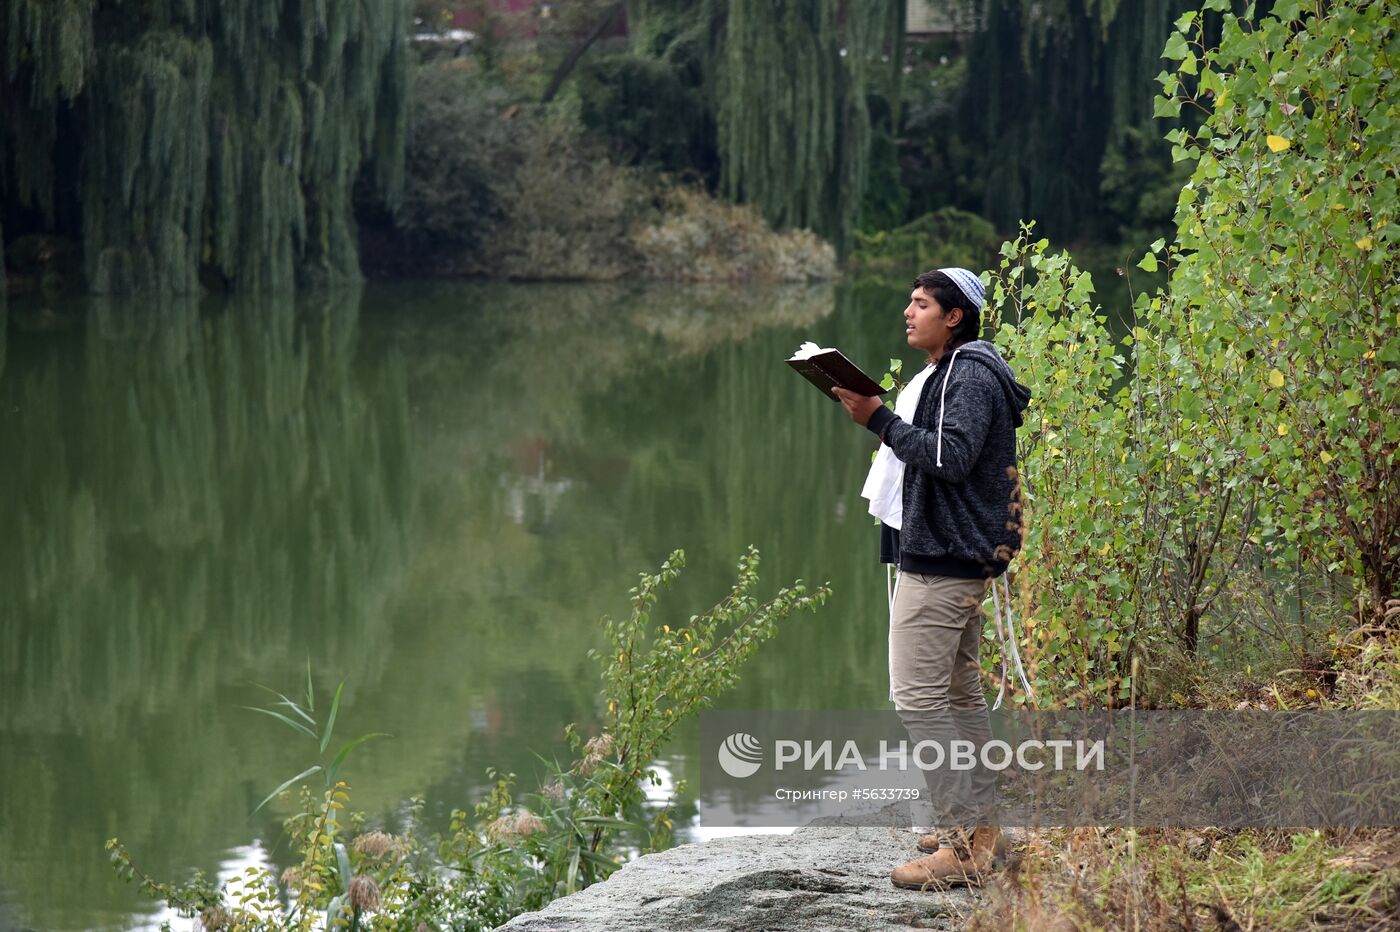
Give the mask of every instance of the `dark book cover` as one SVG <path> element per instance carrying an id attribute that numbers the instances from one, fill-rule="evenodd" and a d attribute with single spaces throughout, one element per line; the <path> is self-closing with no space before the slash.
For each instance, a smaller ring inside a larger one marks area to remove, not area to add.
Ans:
<path id="1" fill-rule="evenodd" d="M 834 401 L 840 401 L 831 390 L 835 385 L 866 396 L 882 396 L 886 391 L 878 383 L 836 349 L 818 347 L 808 341 L 785 362 Z"/>

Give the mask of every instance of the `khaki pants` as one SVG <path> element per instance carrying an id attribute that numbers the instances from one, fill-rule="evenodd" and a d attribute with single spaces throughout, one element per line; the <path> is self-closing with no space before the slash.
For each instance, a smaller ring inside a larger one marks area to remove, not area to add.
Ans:
<path id="1" fill-rule="evenodd" d="M 981 605 L 991 585 L 989 580 L 974 580 L 900 572 L 891 611 L 889 639 L 890 696 L 914 744 L 931 740 L 944 748 L 944 766 L 924 771 L 936 828 L 969 830 L 992 820 L 995 803 L 995 774 L 979 765 L 971 771 L 954 771 L 948 767 L 954 738 L 973 742 L 978 752 L 990 738 L 990 720 L 982 688 L 978 655 L 984 622 Z"/>

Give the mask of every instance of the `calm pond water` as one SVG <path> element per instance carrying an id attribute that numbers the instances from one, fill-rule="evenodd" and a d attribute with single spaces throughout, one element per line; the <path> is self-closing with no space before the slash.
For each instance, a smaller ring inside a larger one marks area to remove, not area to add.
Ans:
<path id="1" fill-rule="evenodd" d="M 132 306 L 106 301 L 48 310 L 11 305 L 0 351 L 0 450 L 5 466 L 0 574 L 0 928 L 130 928 L 158 921 L 155 908 L 113 877 L 101 845 L 119 835 L 145 871 L 167 879 L 289 861 L 276 808 L 249 816 L 260 798 L 309 762 L 309 741 L 241 707 L 263 701 L 255 682 L 295 692 L 310 658 L 322 697 L 346 680 L 338 736 L 388 731 L 349 760 L 354 806 L 389 824 L 409 796 L 424 795 L 431 828 L 479 797 L 488 766 L 518 772 L 523 790 L 536 787 L 537 753 L 566 755 L 563 726 L 595 727 L 599 671 L 586 652 L 600 643 L 600 616 L 623 613 L 636 575 L 683 546 L 690 565 L 663 610 L 680 622 L 727 590 L 735 560 L 750 542 L 762 548 L 764 592 L 796 578 L 831 581 L 836 594 L 822 612 L 794 620 L 755 660 L 722 708 L 882 708 L 886 696 L 884 582 L 859 490 L 873 441 L 781 362 L 805 338 L 836 346 L 877 374 L 903 347 L 903 284 L 777 289 L 560 285 L 401 284 L 311 297 Z M 676 779 L 693 772 L 684 739 L 662 763 Z"/>

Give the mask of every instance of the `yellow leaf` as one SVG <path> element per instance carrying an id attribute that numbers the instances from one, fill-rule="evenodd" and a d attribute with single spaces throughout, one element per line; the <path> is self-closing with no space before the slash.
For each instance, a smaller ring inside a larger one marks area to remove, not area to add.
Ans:
<path id="1" fill-rule="evenodd" d="M 1320 459 L 1324 465 L 1329 464 L 1333 459 L 1332 455 L 1328 452 L 1324 450 L 1320 454 Z"/>
<path id="2" fill-rule="evenodd" d="M 1280 437 L 1285 436 L 1289 433 L 1289 428 L 1286 423 L 1280 422 L 1277 426 L 1277 432 Z"/>
<path id="3" fill-rule="evenodd" d="M 1358 248 L 1364 251 L 1372 249 L 1373 243 L 1372 237 L 1368 236 L 1357 240 L 1355 244 Z"/>
<path id="4" fill-rule="evenodd" d="M 1285 381 L 1284 377 L 1280 370 L 1276 368 L 1270 371 L 1269 376 L 1269 383 L 1276 388 L 1282 388 Z"/>
<path id="5" fill-rule="evenodd" d="M 1277 135 L 1271 134 L 1266 137 L 1266 143 L 1271 151 L 1277 153 L 1288 149 L 1291 145 L 1291 140 Z"/>

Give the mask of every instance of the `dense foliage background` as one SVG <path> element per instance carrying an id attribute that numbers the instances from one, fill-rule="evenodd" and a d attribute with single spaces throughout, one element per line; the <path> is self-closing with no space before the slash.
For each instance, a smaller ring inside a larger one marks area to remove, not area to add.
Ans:
<path id="1" fill-rule="evenodd" d="M 1027 541 L 1009 582 L 1038 704 L 1060 707 L 1395 709 L 1400 701 L 1400 292 L 1399 4 L 1394 0 L 1140 0 L 948 0 L 933 31 L 909 32 L 920 6 L 892 0 L 586 0 L 557 4 L 427 0 L 363 4 L 316 0 L 9 0 L 0 50 L 0 223 L 8 291 L 49 302 L 65 292 L 281 291 L 372 275 L 683 282 L 674 304 L 631 308 L 647 325 L 697 342 L 727 338 L 690 283 L 843 280 L 832 307 L 905 289 L 910 274 L 937 263 L 987 270 L 990 333 L 1033 394 L 1020 446 Z M 342 609 L 350 629 L 399 557 L 403 504 L 366 480 L 407 468 L 381 446 L 408 426 L 404 371 L 385 367 L 371 401 L 347 409 L 351 345 L 328 312 L 315 339 L 298 338 L 290 307 L 279 324 L 255 333 L 238 314 L 152 327 L 144 361 L 91 356 L 89 391 L 125 397 L 127 415 L 96 424 L 71 414 L 76 442 L 48 429 L 67 403 L 51 368 L 38 375 L 7 425 L 47 458 L 25 485 L 66 509 L 54 534 L 41 507 L 15 497 L 0 504 L 28 545 L 6 573 L 55 615 L 60 644 L 85 642 L 118 573 L 96 558 L 99 505 L 117 530 L 188 543 L 229 522 L 238 553 L 204 555 L 261 569 L 281 559 L 276 521 L 241 524 L 190 490 L 239 474 L 259 504 L 318 485 L 317 510 L 284 530 L 336 555 L 326 592 L 289 574 L 244 611 L 259 651 L 278 648 L 276 620 L 313 598 Z M 683 563 L 679 553 L 639 582 L 628 619 L 606 624 L 598 734 L 568 733 L 574 758 L 534 793 L 493 772 L 491 792 L 432 842 L 416 833 L 417 800 L 393 836 L 352 817 L 331 738 L 337 706 L 283 696 L 274 713 L 318 746 L 299 778 L 317 779 L 286 824 L 299 864 L 282 877 L 254 869 L 238 895 L 202 878 L 176 885 L 147 877 L 114 839 L 117 872 L 213 928 L 440 922 L 481 929 L 606 876 L 631 853 L 670 843 L 670 806 L 646 808 L 642 784 L 675 725 L 726 689 L 781 619 L 824 602 L 827 590 L 796 585 L 758 600 L 756 553 L 746 552 L 729 596 L 675 628 L 650 612 Z M 978 920 L 985 927 L 1191 928 L 1204 904 L 1221 927 L 1301 928 L 1318 921 L 1382 928 L 1400 912 L 1400 859 L 1394 834 L 1102 833 L 1039 837 Z M 562 333 L 593 379 L 646 348 L 586 343 L 590 316 L 576 313 L 564 332 L 545 293 L 508 315 L 523 331 Z M 68 443 L 95 460 L 153 422 L 166 429 L 129 471 L 69 500 Z M 319 510 L 330 499 L 359 501 L 371 547 Z M 723 489 L 759 469 L 754 450 L 724 443 Z M 260 432 L 309 434 L 285 464 L 257 445 Z M 539 360 L 523 355 L 483 353 L 505 384 Z M 171 604 L 207 596 L 202 574 L 170 578 Z M 281 408 L 261 396 L 269 372 L 289 401 Z M 1358 845 L 1373 845 L 1367 866 L 1337 862 Z M 26 699 L 14 707 L 41 719 L 58 707 Z M 753 305 L 721 318 L 741 336 Z M 724 379 L 730 399 L 763 383 Z M 166 405 L 174 394 L 196 399 L 197 414 Z M 201 333 L 230 344 L 205 358 Z M 348 667 L 377 663 L 372 643 Z M 702 415 L 732 425 L 728 405 Z M 1002 659 L 988 641 L 988 679 Z M 628 307 L 608 296 L 597 315 Z"/>
<path id="2" fill-rule="evenodd" d="M 979 215 L 1006 237 L 1026 218 L 1057 242 L 1080 245 L 1092 264 L 1114 263 L 1170 230 L 1174 195 L 1184 181 L 1149 102 L 1162 44 L 1187 1 L 993 0 L 750 3 L 727 0 L 579 0 L 557 4 L 424 0 L 365 5 L 306 1 L 147 3 L 136 13 L 112 0 L 7 3 L 0 70 L 6 118 L 0 133 L 0 242 L 14 289 L 125 291 L 266 290 L 357 278 L 360 272 L 534 278 L 692 277 L 673 260 L 648 261 L 683 228 L 686 252 L 719 247 L 755 221 L 675 193 L 677 186 L 747 207 L 774 231 L 810 230 L 845 257 L 865 235 L 909 227 L 952 207 Z M 831 277 L 835 268 L 814 241 L 779 241 L 759 249 L 777 256 L 731 270 L 734 278 Z M 934 32 L 908 32 L 926 8 L 934 14 Z"/>

